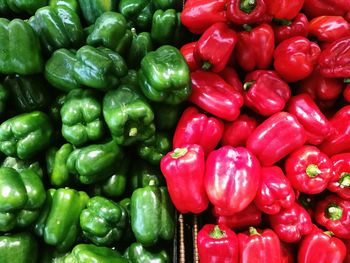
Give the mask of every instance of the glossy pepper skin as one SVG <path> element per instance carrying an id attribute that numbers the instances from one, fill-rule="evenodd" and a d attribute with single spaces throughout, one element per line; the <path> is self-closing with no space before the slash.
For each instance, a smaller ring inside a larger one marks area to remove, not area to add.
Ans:
<path id="1" fill-rule="evenodd" d="M 43 177 L 43 170 L 39 162 L 37 161 L 27 161 L 21 160 L 17 158 L 10 157 L 6 157 L 1 164 L 1 167 L 7 167 L 15 169 L 16 171 L 20 173 L 28 169 L 32 170 L 35 173 L 42 179 Z"/>
<path id="2" fill-rule="evenodd" d="M 131 29 L 133 36 L 130 47 L 129 52 L 128 51 L 126 62 L 127 60 L 128 67 L 136 70 L 139 69 L 140 63 L 144 56 L 149 52 L 153 51 L 154 49 L 154 45 L 152 41 L 151 34 L 148 32 L 142 32 L 137 34 L 135 30 Z"/>
<path id="3" fill-rule="evenodd" d="M 233 23 L 238 25 L 249 24 L 253 24 L 258 22 L 262 20 L 266 13 L 266 4 L 264 0 L 256 0 L 252 1 L 242 0 L 229 0 L 227 4 L 227 19 Z"/>
<path id="4" fill-rule="evenodd" d="M 189 98 L 189 100 L 203 110 L 204 110 L 215 116 L 227 121 L 233 121 L 238 117 L 240 113 L 240 109 L 243 105 L 243 96 L 225 81 L 218 75 L 212 72 L 208 72 L 199 70 L 191 73 L 192 88 L 192 92 Z"/>
<path id="5" fill-rule="evenodd" d="M 303 13 L 299 13 L 292 21 L 289 21 L 285 24 L 284 22 L 274 26 L 275 40 L 277 44 L 289 38 L 297 36 L 307 37 L 308 35 L 308 23 L 309 25 L 308 18 Z"/>
<path id="6" fill-rule="evenodd" d="M 236 234 L 228 227 L 224 225 L 219 225 L 207 224 L 202 227 L 198 233 L 197 237 L 197 241 L 198 253 L 200 262 L 207 263 L 230 263 L 228 262 L 237 263 L 238 261 L 238 240 Z"/>
<path id="7" fill-rule="evenodd" d="M 213 117 L 208 116 L 205 114 L 200 112 L 196 107 L 190 106 L 183 112 L 181 117 L 176 127 L 173 138 L 173 149 L 180 147 L 186 144 L 196 144 L 200 145 L 203 149 L 206 155 L 212 151 L 218 144 L 222 136 L 224 127 L 224 123 L 220 119 Z"/>
<path id="8" fill-rule="evenodd" d="M 209 70 L 215 72 L 219 72 L 223 70 L 228 62 L 237 42 L 237 35 L 235 31 L 229 27 L 226 23 L 218 22 L 209 27 L 201 36 L 197 42 L 193 52 L 194 52 L 194 57 L 197 62 L 203 70 Z"/>
<path id="9" fill-rule="evenodd" d="M 330 43 L 340 38 L 350 35 L 350 24 L 341 16 L 320 16 L 311 20 L 309 24 L 309 32 L 310 36 L 316 37 L 319 41 L 326 42 Z"/>
<path id="10" fill-rule="evenodd" d="M 217 150 L 211 152 L 207 157 L 204 181 L 206 192 L 211 203 L 222 210 L 224 215 L 229 215 L 243 210 L 252 202 L 257 192 L 258 187 L 260 183 L 260 175 L 261 169 L 260 164 L 256 157 L 248 150 L 242 147 L 223 146 Z"/>
<path id="11" fill-rule="evenodd" d="M 297 242 L 301 239 L 303 235 L 309 234 L 312 230 L 313 225 L 310 216 L 306 210 L 302 206 L 295 202 L 290 208 L 286 208 L 282 209 L 279 213 L 273 215 L 269 215 L 269 220 L 272 228 L 279 237 L 281 241 L 289 243 L 293 243 Z"/>
<path id="12" fill-rule="evenodd" d="M 148 53 L 141 61 L 141 64 L 139 72 L 139 86 L 146 97 L 151 101 L 162 102 L 173 105 L 179 104 L 187 99 L 191 92 L 190 77 L 188 66 L 185 60 L 177 48 L 167 45 L 163 45 L 156 50 Z"/>
<path id="13" fill-rule="evenodd" d="M 305 14 L 309 17 L 316 17 L 326 15 L 336 15 L 343 16 L 349 9 L 350 11 L 350 5 L 349 7 L 350 1 L 348 0 L 341 0 L 337 1 L 333 0 L 305 0 L 304 6 L 303 7 Z"/>
<path id="14" fill-rule="evenodd" d="M 49 0 L 48 3 L 48 5 L 54 7 L 63 6 L 69 8 L 77 13 L 81 12 L 80 11 L 80 9 L 79 5 L 78 0 Z"/>
<path id="15" fill-rule="evenodd" d="M 137 243 L 132 243 L 127 249 L 124 254 L 124 257 L 133 263 L 153 262 L 162 263 L 169 263 L 172 261 L 171 260 L 167 252 L 164 250 L 157 249 L 156 251 L 150 251 L 141 244 L 136 242 Z"/>
<path id="16" fill-rule="evenodd" d="M 27 1 L 3 0 L 5 1 L 1 1 L 0 13 L 3 15 L 10 15 L 12 12 L 16 14 L 28 14 L 33 15 L 37 9 L 38 9 L 47 5 L 47 0 Z"/>
<path id="17" fill-rule="evenodd" d="M 198 214 L 204 211 L 208 206 L 208 198 L 204 187 L 205 165 L 205 160 L 203 148 L 199 145 L 193 144 L 186 144 L 181 146 L 181 148 L 176 148 L 170 152 L 162 159 L 160 164 L 161 170 L 166 179 L 166 181 L 170 197 L 176 209 L 182 213 L 190 213 Z M 191 185 L 187 183 L 191 181 Z"/>
<path id="18" fill-rule="evenodd" d="M 329 182 L 327 189 L 335 193 L 340 197 L 347 200 L 350 200 L 350 154 L 348 153 L 340 153 L 342 154 L 337 154 L 332 156 L 331 159 L 333 166 L 334 175 L 333 176 Z"/>
<path id="19" fill-rule="evenodd" d="M 183 45 L 180 49 L 180 51 L 186 61 L 190 71 L 194 71 L 200 68 L 200 67 L 194 57 L 194 50 L 197 43 L 196 40 L 195 42 L 191 42 Z"/>
<path id="20" fill-rule="evenodd" d="M 275 214 L 279 213 L 283 209 L 287 209 L 291 207 L 295 201 L 295 194 L 291 184 L 287 179 L 284 174 L 281 168 L 277 166 L 273 166 L 269 167 L 261 167 L 261 182 L 254 200 L 254 203 L 258 209 L 267 214 Z"/>
<path id="21" fill-rule="evenodd" d="M 265 0 L 267 8 L 267 13 L 268 13 L 277 19 L 282 19 L 291 20 L 296 17 L 302 8 L 304 3 L 304 0 L 289 1 L 287 0 L 277 0 L 279 1 L 273 0 Z"/>
<path id="22" fill-rule="evenodd" d="M 131 21 L 132 26 L 135 27 L 140 30 L 149 32 L 152 24 L 152 17 L 154 13 L 154 6 L 153 1 L 149 0 L 140 1 L 130 0 L 121 0 L 120 2 L 119 0 L 119 5 L 118 9 L 120 13 L 124 15 L 127 20 Z"/>
<path id="23" fill-rule="evenodd" d="M 287 102 L 291 96 L 291 91 L 288 84 L 280 78 L 276 72 L 268 70 L 256 70 L 246 75 L 244 87 L 245 91 L 244 96 L 245 105 L 259 114 L 265 116 L 270 116 L 274 114 L 283 110 Z"/>
<path id="24" fill-rule="evenodd" d="M 164 175 L 161 173 L 160 166 L 156 165 L 152 165 L 148 162 L 141 160 L 137 160 L 137 166 L 132 166 L 130 170 L 129 189 L 132 192 L 137 189 L 139 188 L 143 188 L 149 185 L 151 181 L 156 186 L 165 186 L 166 184 Z"/>
<path id="25" fill-rule="evenodd" d="M 240 79 L 240 77 L 234 68 L 228 66 L 220 72 L 218 74 L 230 85 L 237 91 L 241 94 L 243 94 L 244 88 L 243 90 L 243 85 Z"/>
<path id="26" fill-rule="evenodd" d="M 110 11 L 116 10 L 117 8 L 117 4 L 115 1 L 109 0 L 78 0 L 79 2 L 79 6 L 81 10 L 82 15 L 88 25 L 94 24 L 98 17 L 99 17 L 104 13 Z"/>
<path id="27" fill-rule="evenodd" d="M 286 112 L 280 112 L 271 116 L 258 126 L 249 137 L 247 141 L 247 147 L 252 153 L 256 155 L 263 166 L 270 166 L 283 158 L 293 151 L 302 146 L 306 140 L 305 130 L 297 120 L 295 116 Z M 291 137 L 295 139 L 290 140 Z"/>

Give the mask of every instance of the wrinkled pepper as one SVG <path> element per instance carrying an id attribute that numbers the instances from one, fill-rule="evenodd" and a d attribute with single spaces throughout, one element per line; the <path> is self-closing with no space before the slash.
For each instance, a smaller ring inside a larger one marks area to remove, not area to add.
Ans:
<path id="1" fill-rule="evenodd" d="M 171 262 L 170 258 L 168 254 L 165 250 L 158 249 L 155 251 L 151 250 L 151 251 L 148 250 L 139 243 L 132 243 L 127 249 L 124 254 L 124 257 L 130 261 L 132 263 L 142 263 L 146 262 L 169 263 Z"/>
<path id="2" fill-rule="evenodd" d="M 292 21 L 278 20 L 276 24 L 276 25 L 273 26 L 275 35 L 275 39 L 277 44 L 289 38 L 291 38 L 297 36 L 307 37 L 308 35 L 308 18 L 303 13 L 299 13 Z"/>
<path id="3" fill-rule="evenodd" d="M 138 69 L 139 69 L 141 61 L 146 54 L 154 50 L 154 46 L 152 41 L 151 34 L 148 32 L 142 32 L 138 34 L 137 35 L 136 30 L 131 29 L 133 36 L 127 57 L 127 63 L 129 68 Z"/>
<path id="4" fill-rule="evenodd" d="M 154 11 L 154 6 L 153 1 L 149 0 L 120 0 L 119 3 L 119 12 L 125 16 L 125 18 L 131 22 L 132 27 L 135 27 L 140 30 L 149 32 L 152 24 L 152 19 L 155 9 Z"/>
<path id="5" fill-rule="evenodd" d="M 112 0 L 78 0 L 82 15 L 85 20 L 89 25 L 94 24 L 98 17 L 99 17 L 104 13 L 109 11 L 113 11 L 117 9 L 117 2 Z"/>
<path id="6" fill-rule="evenodd" d="M 264 0 L 228 0 L 227 7 L 227 19 L 233 23 L 238 25 L 251 24 L 257 23 L 261 21 L 266 14 L 267 9 L 266 4 Z"/>

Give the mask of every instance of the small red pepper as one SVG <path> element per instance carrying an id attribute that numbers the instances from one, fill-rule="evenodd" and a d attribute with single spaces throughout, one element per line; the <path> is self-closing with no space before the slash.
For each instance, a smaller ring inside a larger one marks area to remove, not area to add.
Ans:
<path id="1" fill-rule="evenodd" d="M 205 70 L 209 70 L 214 72 L 218 72 L 222 71 L 225 67 L 237 42 L 237 36 L 236 32 L 232 29 L 225 23 L 221 22 L 217 22 L 208 28 L 202 35 L 199 39 L 194 49 L 194 57 L 200 67 Z"/>
<path id="2" fill-rule="evenodd" d="M 264 0 L 229 0 L 227 8 L 227 19 L 233 23 L 237 25 L 252 24 L 257 23 L 263 20 L 266 13 L 266 5 Z"/>
<path id="3" fill-rule="evenodd" d="M 312 227 L 313 227 L 310 215 L 308 213 L 302 206 L 295 202 L 291 207 L 286 209 L 282 209 L 279 213 L 273 215 L 269 215 L 269 218 L 272 229 L 276 232 L 281 240 L 288 243 L 292 243 L 297 242 L 301 240 L 302 236 L 308 234 L 312 231 Z"/>
<path id="4" fill-rule="evenodd" d="M 240 109 L 243 105 L 244 100 L 242 95 L 238 92 L 226 82 L 218 75 L 212 72 L 208 72 L 199 70 L 191 73 L 192 88 L 192 92 L 189 98 L 189 102 L 190 101 L 202 109 L 217 117 L 221 118 L 227 121 L 233 121 L 238 117 L 240 113 Z"/>
<path id="5" fill-rule="evenodd" d="M 315 216 L 315 221 L 320 225 L 324 227 L 328 230 L 334 233 L 335 236 L 346 239 L 350 239 L 350 201 L 341 198 L 334 194 L 330 194 L 325 198 L 323 200 L 319 201 L 316 207 Z"/>
<path id="6" fill-rule="evenodd" d="M 346 102 L 349 103 L 350 103 L 350 84 L 346 85 L 346 86 L 343 92 L 343 96 Z"/>
<path id="7" fill-rule="evenodd" d="M 284 20 L 276 22 L 281 24 L 279 25 L 275 25 L 274 28 L 275 37 L 276 43 L 279 43 L 289 38 L 291 38 L 297 36 L 307 37 L 308 35 L 308 20 L 306 16 L 302 13 L 299 13 L 293 20 L 293 21 Z"/>
<path id="8" fill-rule="evenodd" d="M 270 166 L 277 162 L 304 144 L 306 140 L 306 134 L 304 129 L 298 121 L 295 116 L 286 112 L 280 112 L 271 116 L 258 126 L 249 137 L 247 141 L 247 147 L 251 152 L 257 156 L 263 166 Z"/>
<path id="9" fill-rule="evenodd" d="M 303 6 L 304 2 L 304 0 L 292 0 L 294 1 L 288 0 L 265 0 L 267 8 L 267 12 L 275 18 L 278 19 L 282 19 L 291 20 L 297 16 Z"/>
<path id="10" fill-rule="evenodd" d="M 350 0 L 305 0 L 305 2 L 303 8 L 304 11 L 307 16 L 312 18 L 324 15 L 335 15 L 344 16 L 345 13 L 349 10 L 350 10 Z"/>
<path id="11" fill-rule="evenodd" d="M 255 205 L 263 212 L 267 214 L 275 214 L 279 213 L 282 208 L 289 208 L 294 204 L 295 200 L 295 195 L 292 187 L 290 183 L 285 176 L 282 170 L 277 166 L 273 166 L 269 167 L 262 167 L 261 172 L 261 182 L 254 200 Z"/>
<path id="12" fill-rule="evenodd" d="M 206 161 L 205 182 L 205 186 L 210 202 L 217 207 L 227 215 L 233 214 L 243 210 L 253 201 L 260 183 L 260 164 L 256 157 L 248 150 L 242 147 L 235 148 L 230 146 L 224 146 L 211 152 L 208 156 Z"/>
<path id="13" fill-rule="evenodd" d="M 301 36 L 297 36 L 285 40 L 278 45 L 275 50 L 274 55 L 274 67 L 277 72 L 288 82 L 295 82 L 305 78 L 311 74 L 315 67 L 319 56 L 321 51 L 320 47 L 315 43 L 310 41 L 306 38 Z"/>
<path id="14" fill-rule="evenodd" d="M 350 35 L 350 24 L 341 16 L 322 16 L 314 18 L 310 21 L 309 26 L 309 35 L 316 37 L 319 41 L 328 42 L 332 42 L 340 38 Z"/>
<path id="15" fill-rule="evenodd" d="M 197 42 L 191 42 L 184 45 L 180 48 L 180 51 L 187 63 L 191 72 L 196 70 L 200 68 L 200 67 L 194 58 L 193 52 Z"/>
<path id="16" fill-rule="evenodd" d="M 239 92 L 242 96 L 244 91 L 243 89 L 243 85 L 240 79 L 238 74 L 234 68 L 230 67 L 226 67 L 225 69 L 218 73 L 222 78 L 238 92 Z"/>
<path id="17" fill-rule="evenodd" d="M 259 114 L 263 116 L 270 116 L 274 114 L 283 110 L 285 106 L 291 95 L 291 91 L 287 83 L 280 78 L 274 71 L 266 70 L 257 70 L 248 74 L 245 79 L 244 89 L 246 90 L 244 97 L 245 105 Z"/>
<path id="18" fill-rule="evenodd" d="M 197 238 L 197 244 L 199 259 L 201 263 L 238 263 L 238 240 L 236 235 L 228 226 L 221 225 L 205 224 L 198 233 Z"/>
<path id="19" fill-rule="evenodd" d="M 258 261 L 260 263 L 281 263 L 281 252 L 280 241 L 276 233 L 270 229 L 260 230 L 250 227 L 248 232 L 240 233 L 237 235 L 238 239 L 239 251 L 239 263 L 254 263 Z"/>
<path id="20" fill-rule="evenodd" d="M 333 162 L 333 168 L 334 174 L 330 181 L 328 185 L 328 190 L 335 193 L 340 197 L 344 199 L 350 200 L 350 153 L 340 153 L 342 154 L 337 154 L 331 157 L 331 161 Z"/>
<path id="21" fill-rule="evenodd" d="M 205 164 L 204 153 L 201 146 L 194 144 L 183 145 L 183 148 L 178 148 L 168 153 L 161 159 L 160 166 L 162 172 L 166 179 L 168 191 L 172 201 L 178 211 L 182 213 L 186 213 L 190 212 L 195 214 L 203 212 L 208 206 L 208 198 L 206 194 L 204 186 Z"/>
<path id="22" fill-rule="evenodd" d="M 323 192 L 327 187 L 328 182 L 329 182 L 333 175 L 332 162 L 327 155 L 323 153 L 315 146 L 305 145 L 295 151 L 288 156 L 285 162 L 285 169 L 287 178 L 295 189 L 303 193 L 310 194 L 317 194 Z"/>

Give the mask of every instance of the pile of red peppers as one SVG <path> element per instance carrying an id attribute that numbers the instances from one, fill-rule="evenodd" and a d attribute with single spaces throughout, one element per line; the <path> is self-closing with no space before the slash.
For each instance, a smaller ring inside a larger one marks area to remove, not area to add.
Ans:
<path id="1" fill-rule="evenodd" d="M 201 263 L 267 262 L 350 263 L 350 0 L 187 0 L 180 16 L 182 23 L 193 35 L 194 41 L 183 46 L 180 50 L 186 60 L 191 71 L 192 93 L 176 128 L 173 138 L 173 150 L 161 159 L 161 170 L 165 177 L 171 199 L 179 212 L 198 214 L 210 211 L 206 217 L 197 237 L 197 248 Z"/>

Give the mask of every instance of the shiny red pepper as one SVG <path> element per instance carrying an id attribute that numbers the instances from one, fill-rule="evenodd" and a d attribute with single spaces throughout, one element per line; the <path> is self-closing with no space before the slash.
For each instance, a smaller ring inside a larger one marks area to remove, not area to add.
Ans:
<path id="1" fill-rule="evenodd" d="M 312 18 L 324 15 L 336 15 L 343 16 L 349 9 L 350 11 L 350 0 L 305 0 L 305 2 L 303 8 L 304 11 L 307 16 Z"/>
<path id="2" fill-rule="evenodd" d="M 274 55 L 274 67 L 277 72 L 288 82 L 295 82 L 303 79 L 310 75 L 314 69 L 317 63 L 318 58 L 321 52 L 320 47 L 315 43 L 310 41 L 306 38 L 301 36 L 297 36 L 285 40 L 278 45 L 275 50 Z"/>
<path id="3" fill-rule="evenodd" d="M 308 35 L 308 20 L 306 16 L 302 13 L 300 13 L 291 21 L 286 20 L 278 21 L 276 22 L 281 24 L 279 25 L 274 25 L 275 40 L 277 44 L 289 38 L 291 38 L 297 36 L 307 37 Z"/>
<path id="4" fill-rule="evenodd" d="M 350 239 L 350 200 L 345 200 L 332 193 L 325 198 L 323 200 L 319 201 L 316 207 L 315 216 L 315 221 L 320 225 L 324 227 L 328 230 L 334 233 L 335 236 L 346 239 Z"/>
<path id="5" fill-rule="evenodd" d="M 257 70 L 250 73 L 246 76 L 245 81 L 244 88 L 246 91 L 244 95 L 245 105 L 259 114 L 265 116 L 270 116 L 274 114 L 283 110 L 285 106 L 291 95 L 291 91 L 287 83 L 278 76 L 275 71 L 265 70 Z"/>
<path id="6" fill-rule="evenodd" d="M 282 19 L 291 20 L 297 16 L 297 15 L 300 11 L 304 3 L 304 0 L 292 0 L 294 1 L 288 0 L 265 0 L 267 8 L 267 12 L 275 18 L 278 19 Z"/>
<path id="7" fill-rule="evenodd" d="M 199 112 L 196 108 L 191 106 L 186 109 L 183 113 L 177 124 L 173 138 L 173 148 L 181 147 L 186 144 L 196 144 L 201 145 L 206 155 L 214 149 L 220 141 L 223 134 L 224 124 L 221 120 L 214 117 L 209 117 L 205 114 Z"/>
<path id="8" fill-rule="evenodd" d="M 348 11 L 347 12 L 344 17 L 350 24 L 350 10 Z"/>
<path id="9" fill-rule="evenodd" d="M 329 190 L 335 193 L 340 197 L 344 199 L 350 200 L 350 153 L 340 153 L 342 154 L 337 154 L 331 157 L 331 160 L 333 164 L 333 169 L 334 173 L 328 185 L 328 190 Z"/>
<path id="10" fill-rule="evenodd" d="M 194 49 L 194 57 L 200 67 L 205 70 L 209 70 L 214 72 L 218 72 L 222 71 L 225 67 L 237 42 L 237 36 L 236 32 L 232 29 L 225 23 L 221 22 L 217 22 L 208 28 L 202 35 L 199 39 Z"/>
<path id="11" fill-rule="evenodd" d="M 206 194 L 204 186 L 205 164 L 204 152 L 201 146 L 194 144 L 187 144 L 168 153 L 161 159 L 160 166 L 162 172 L 166 179 L 168 191 L 172 201 L 178 211 L 182 213 L 186 213 L 190 212 L 195 214 L 203 212 L 208 206 L 208 198 Z"/>
<path id="12" fill-rule="evenodd" d="M 340 38 L 350 35 L 350 24 L 341 16 L 320 16 L 311 20 L 309 24 L 309 35 L 316 37 L 319 41 L 328 42 L 332 42 Z"/>
<path id="13" fill-rule="evenodd" d="M 312 227 L 313 227 L 310 215 L 308 213 L 302 206 L 295 202 L 291 207 L 286 209 L 282 209 L 279 213 L 273 215 L 269 215 L 269 220 L 272 228 L 279 236 L 280 240 L 288 243 L 292 243 L 297 242 L 301 240 L 302 236 L 308 234 L 312 231 Z"/>
<path id="14" fill-rule="evenodd" d="M 267 214 L 275 214 L 279 213 L 282 208 L 289 208 L 294 204 L 295 200 L 295 195 L 292 187 L 290 183 L 285 176 L 282 170 L 277 166 L 273 166 L 269 167 L 262 167 L 261 172 L 261 182 L 254 200 L 255 205 L 263 212 Z"/>
<path id="15" fill-rule="evenodd" d="M 227 226 L 221 225 L 205 224 L 198 233 L 197 238 L 197 244 L 199 259 L 201 263 L 238 263 L 238 242 L 236 234 Z"/>
<path id="16" fill-rule="evenodd" d="M 200 67 L 194 58 L 193 52 L 197 42 L 191 42 L 184 45 L 180 48 L 180 51 L 187 63 L 191 72 L 196 70 L 200 68 Z"/>
<path id="17" fill-rule="evenodd" d="M 306 140 L 306 134 L 304 129 L 298 121 L 295 116 L 286 112 L 280 112 L 271 116 L 258 126 L 249 137 L 247 141 L 247 147 L 251 152 L 257 156 L 263 166 L 270 166 L 277 162 L 304 144 Z"/>
<path id="18" fill-rule="evenodd" d="M 212 25 L 217 22 L 226 22 L 226 10 L 227 0 L 197 0 L 195 1 L 185 1 L 184 7 L 181 13 L 181 23 L 193 33 L 198 34 L 204 33 L 203 32 Z"/>
<path id="19" fill-rule="evenodd" d="M 350 103 L 350 84 L 347 84 L 347 85 L 343 91 L 343 96 L 346 102 L 349 103 Z"/>
<path id="20" fill-rule="evenodd" d="M 243 89 L 243 85 L 235 69 L 231 67 L 226 67 L 225 69 L 218 73 L 222 78 L 238 92 L 243 95 L 244 90 Z"/>
<path id="21" fill-rule="evenodd" d="M 248 232 L 240 233 L 237 235 L 238 239 L 239 251 L 239 263 L 254 263 L 258 261 L 260 263 L 281 263 L 281 252 L 280 241 L 276 233 L 270 229 L 259 230 L 254 228 L 255 227 L 250 227 Z"/>
<path id="22" fill-rule="evenodd" d="M 192 92 L 189 98 L 189 102 L 190 101 L 202 109 L 217 117 L 221 118 L 227 121 L 233 121 L 238 117 L 240 113 L 240 109 L 243 105 L 244 100 L 242 95 L 238 92 L 226 82 L 218 75 L 214 73 L 199 70 L 191 73 L 192 88 Z"/>
<path id="23" fill-rule="evenodd" d="M 234 214 L 243 210 L 253 201 L 260 183 L 260 164 L 256 157 L 249 151 L 246 148 L 240 147 L 235 148 L 230 146 L 223 146 L 209 154 L 206 161 L 205 182 L 205 186 L 210 202 L 226 215 Z"/>
<path id="24" fill-rule="evenodd" d="M 263 20 L 266 13 L 266 7 L 265 0 L 228 0 L 227 13 L 227 19 L 234 24 L 238 25 L 251 24 L 257 23 Z"/>

